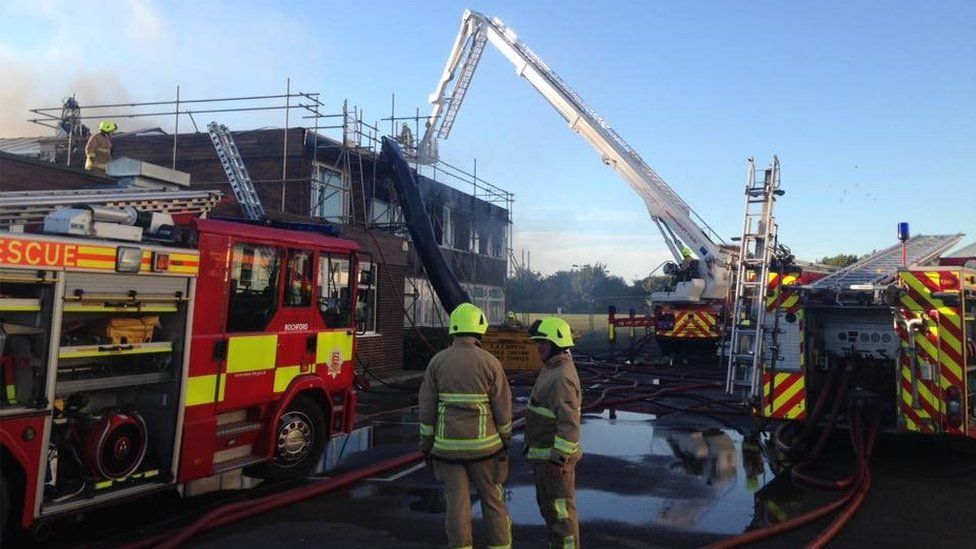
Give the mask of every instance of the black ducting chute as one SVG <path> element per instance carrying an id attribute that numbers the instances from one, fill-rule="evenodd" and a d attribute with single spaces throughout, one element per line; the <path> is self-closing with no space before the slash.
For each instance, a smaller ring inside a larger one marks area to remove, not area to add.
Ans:
<path id="1" fill-rule="evenodd" d="M 449 313 L 461 303 L 472 301 L 469 295 L 446 262 L 435 238 L 431 221 L 419 192 L 414 174 L 405 160 L 398 144 L 388 137 L 382 137 L 382 152 L 385 159 L 393 168 L 393 181 L 398 194 L 405 221 L 415 248 L 435 292 L 445 310 Z"/>

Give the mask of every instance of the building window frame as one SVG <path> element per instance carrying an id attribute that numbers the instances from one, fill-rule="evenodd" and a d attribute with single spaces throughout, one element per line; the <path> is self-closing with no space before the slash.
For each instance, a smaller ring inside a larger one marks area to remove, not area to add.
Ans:
<path id="1" fill-rule="evenodd" d="M 330 222 L 339 223 L 348 223 L 350 207 L 350 185 L 348 179 L 341 170 L 320 162 L 313 162 L 310 192 L 311 215 Z"/>
<path id="2" fill-rule="evenodd" d="M 369 257 L 360 258 L 357 276 L 357 288 L 354 314 L 358 335 L 368 335 L 379 334 L 377 317 L 378 309 L 378 283 L 379 265 Z"/>

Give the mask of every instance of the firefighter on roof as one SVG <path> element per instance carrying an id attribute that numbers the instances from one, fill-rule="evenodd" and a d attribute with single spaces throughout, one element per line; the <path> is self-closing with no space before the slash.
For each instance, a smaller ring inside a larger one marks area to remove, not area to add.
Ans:
<path id="1" fill-rule="evenodd" d="M 511 548 L 511 522 L 503 497 L 503 485 L 508 475 L 507 450 L 511 435 L 511 391 L 500 362 L 492 355 L 480 347 L 480 337 L 487 331 L 487 321 L 483 311 L 469 303 L 462 303 L 451 313 L 449 331 L 453 338 L 452 345 L 434 356 L 428 365 L 419 396 L 421 448 L 437 479 L 444 484 L 446 504 L 446 526 L 449 548 L 473 547 L 469 485 L 473 481 L 480 496 L 489 548 Z"/>
<path id="2" fill-rule="evenodd" d="M 574 346 L 570 327 L 563 319 L 549 317 L 540 321 L 530 329 L 531 339 L 537 342 L 540 357 L 545 362 L 532 390 L 526 419 L 525 442 L 527 457 L 533 464 L 537 501 L 548 528 L 549 546 L 553 548 L 580 548 L 579 529 L 575 503 L 575 467 L 582 454 L 580 446 L 581 385 L 569 350 Z"/>
<path id="3" fill-rule="evenodd" d="M 102 121 L 99 125 L 99 133 L 91 135 L 85 147 L 86 161 L 84 169 L 104 175 L 112 156 L 112 146 L 111 135 L 116 132 L 118 128 L 116 123 L 109 121 Z"/>

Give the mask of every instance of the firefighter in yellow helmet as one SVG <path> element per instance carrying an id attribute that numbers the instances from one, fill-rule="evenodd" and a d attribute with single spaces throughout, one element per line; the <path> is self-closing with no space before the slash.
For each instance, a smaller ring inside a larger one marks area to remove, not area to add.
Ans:
<path id="1" fill-rule="evenodd" d="M 532 390 L 526 418 L 525 441 L 527 457 L 533 464 L 537 501 L 548 528 L 549 546 L 553 548 L 576 548 L 580 546 L 578 522 L 575 503 L 575 467 L 582 454 L 580 444 L 581 385 L 570 351 L 574 345 L 569 324 L 560 318 L 547 317 L 530 328 L 530 336 L 537 344 L 540 357 L 544 363 Z"/>
<path id="2" fill-rule="evenodd" d="M 428 463 L 432 465 L 435 478 L 444 484 L 446 503 L 446 528 L 449 548 L 473 547 L 470 483 L 474 484 L 480 496 L 488 547 L 507 548 L 512 545 L 511 522 L 503 497 L 503 484 L 507 479 L 509 466 L 507 452 L 511 436 L 511 391 L 502 366 L 494 356 L 480 347 L 480 337 L 486 332 L 488 324 L 484 313 L 471 303 L 462 303 L 450 315 L 449 334 L 453 336 L 452 345 L 434 356 L 428 365 L 419 395 L 421 449 Z"/>
<path id="3" fill-rule="evenodd" d="M 506 319 L 505 324 L 508 328 L 519 329 L 523 328 L 523 324 L 517 317 L 516 313 L 513 311 L 508 311 L 506 315 Z"/>
<path id="4" fill-rule="evenodd" d="M 118 128 L 115 122 L 108 121 L 102 121 L 99 125 L 99 133 L 91 135 L 85 147 L 86 160 L 85 169 L 97 173 L 104 174 L 111 159 L 112 155 L 112 146 L 111 135 L 116 132 Z"/>

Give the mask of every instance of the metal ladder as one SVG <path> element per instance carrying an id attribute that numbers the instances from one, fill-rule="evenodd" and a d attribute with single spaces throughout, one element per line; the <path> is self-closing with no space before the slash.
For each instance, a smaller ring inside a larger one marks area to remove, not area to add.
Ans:
<path id="1" fill-rule="evenodd" d="M 901 244 L 897 244 L 865 257 L 850 265 L 814 282 L 811 287 L 815 289 L 855 289 L 859 286 L 872 286 L 886 283 L 894 278 L 899 268 L 903 266 L 903 252 Z M 951 248 L 963 238 L 964 234 L 948 234 L 944 235 L 916 235 L 904 242 L 904 265 L 922 264 L 940 256 Z"/>
<path id="2" fill-rule="evenodd" d="M 449 134 L 465 96 L 487 41 L 487 36 L 483 33 L 478 33 L 474 38 L 471 48 L 460 72 L 459 80 L 453 91 L 444 120 L 438 132 L 438 138 L 445 138 Z"/>
<path id="3" fill-rule="evenodd" d="M 257 221 L 266 219 L 266 213 L 230 132 L 226 126 L 213 121 L 208 124 L 208 132 L 218 157 L 223 167 L 241 209 L 247 219 Z"/>
<path id="4" fill-rule="evenodd" d="M 87 204 L 117 207 L 131 206 L 140 211 L 167 213 L 173 215 L 206 215 L 220 200 L 223 194 L 215 190 L 152 190 L 129 188 L 109 189 L 46 190 L 24 191 L 12 191 L 0 193 L 0 227 L 7 229 L 13 226 L 42 223 L 47 215 L 59 209 L 70 207 L 79 204 Z"/>
<path id="5" fill-rule="evenodd" d="M 748 399 L 757 394 L 760 369 L 764 361 L 765 303 L 770 265 L 775 248 L 777 227 L 773 214 L 776 197 L 784 194 L 779 188 L 780 178 L 778 157 L 774 156 L 770 166 L 757 175 L 754 160 L 750 157 L 747 183 L 745 190 L 745 205 L 744 222 L 735 277 L 733 314 L 730 320 L 732 326 L 727 366 L 726 392 L 730 394 L 744 393 Z"/>

